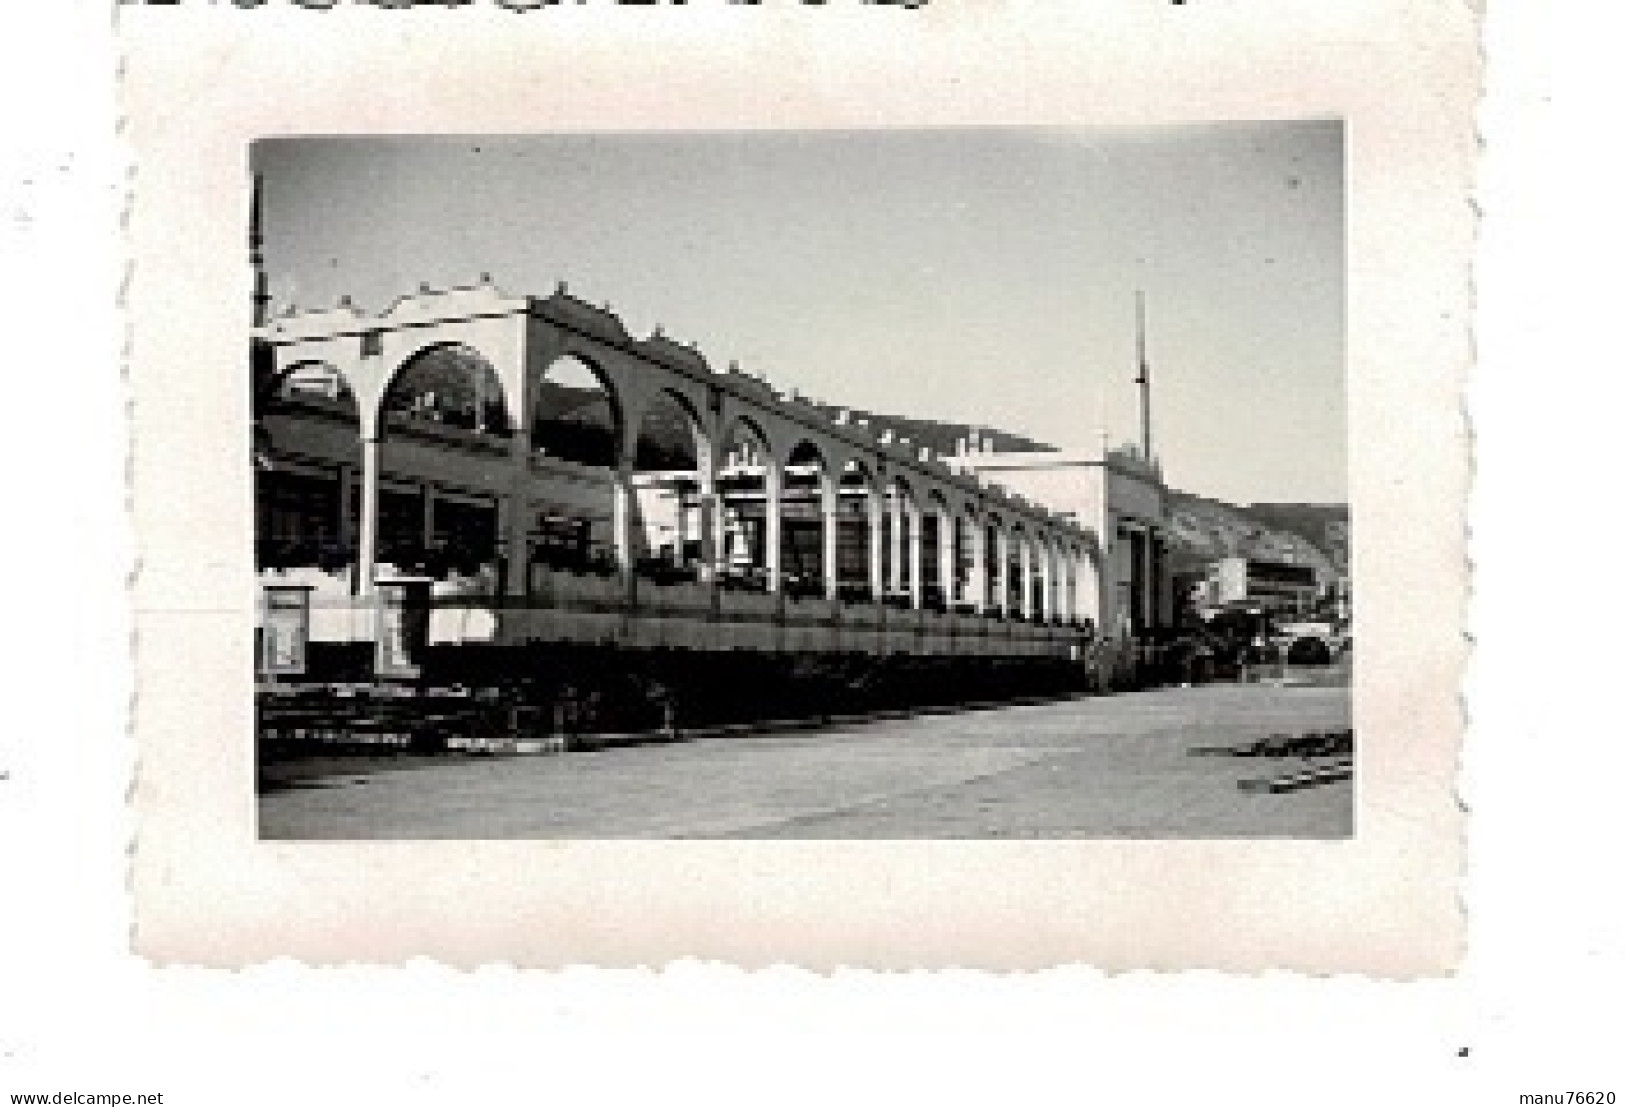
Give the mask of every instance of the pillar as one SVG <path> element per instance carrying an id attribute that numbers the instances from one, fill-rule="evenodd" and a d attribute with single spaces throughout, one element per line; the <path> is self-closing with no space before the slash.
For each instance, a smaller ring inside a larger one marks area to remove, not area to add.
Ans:
<path id="1" fill-rule="evenodd" d="M 978 520 L 974 522 L 969 531 L 970 541 L 970 563 L 967 576 L 967 593 L 965 598 L 977 613 L 981 613 L 986 607 L 987 578 L 986 555 L 986 526 Z"/>
<path id="2" fill-rule="evenodd" d="M 888 532 L 887 536 L 888 554 L 887 592 L 894 593 L 902 591 L 903 580 L 902 499 L 900 491 L 895 489 L 888 489 L 887 501 Z"/>
<path id="3" fill-rule="evenodd" d="M 1067 554 L 1058 546 L 1052 549 L 1051 562 L 1053 573 L 1051 584 L 1052 607 L 1050 612 L 1058 622 L 1066 618 L 1065 602 L 1066 562 Z"/>
<path id="4" fill-rule="evenodd" d="M 1101 595 L 1102 570 L 1100 564 L 1088 549 L 1084 548 L 1079 554 L 1073 614 L 1080 622 L 1084 619 L 1092 619 L 1098 632 L 1104 622 L 1104 601 Z"/>
<path id="5" fill-rule="evenodd" d="M 1052 543 L 1046 546 L 1045 557 L 1045 582 L 1044 615 L 1052 621 L 1058 620 L 1060 613 L 1061 552 L 1057 544 Z"/>
<path id="6" fill-rule="evenodd" d="M 822 551 L 822 567 L 824 578 L 826 598 L 833 600 L 837 597 L 839 581 L 838 564 L 838 484 L 836 478 L 826 473 L 821 477 Z"/>
<path id="7" fill-rule="evenodd" d="M 1049 552 L 1046 544 L 1041 539 L 1033 539 L 1032 548 L 1033 577 L 1029 584 L 1029 591 L 1032 596 L 1032 615 L 1035 619 L 1044 617 L 1049 612 Z"/>
<path id="8" fill-rule="evenodd" d="M 1051 544 L 1046 551 L 1046 570 L 1045 615 L 1053 620 L 1059 617 L 1060 609 L 1061 554 L 1059 546 Z"/>
<path id="9" fill-rule="evenodd" d="M 780 577 L 782 546 L 781 474 L 775 465 L 767 465 L 764 470 L 765 514 L 765 563 L 768 591 L 778 593 L 781 587 Z"/>
<path id="10" fill-rule="evenodd" d="M 362 439 L 362 485 L 360 511 L 360 531 L 357 555 L 357 571 L 360 593 L 369 596 L 373 594 L 376 569 L 379 493 L 379 443 L 375 433 Z"/>
<path id="11" fill-rule="evenodd" d="M 958 527 L 954 516 L 948 510 L 938 514 L 939 569 L 940 585 L 945 606 L 951 608 L 956 598 Z"/>
<path id="12" fill-rule="evenodd" d="M 1021 588 L 1020 593 L 1020 612 L 1024 617 L 1031 618 L 1033 614 L 1033 567 L 1032 546 L 1030 540 L 1024 535 L 1019 548 Z"/>
<path id="13" fill-rule="evenodd" d="M 870 486 L 866 491 L 867 532 L 870 588 L 874 601 L 878 603 L 885 591 L 884 551 L 882 522 L 884 509 L 882 493 L 874 486 Z"/>
<path id="14" fill-rule="evenodd" d="M 923 525 L 924 514 L 918 507 L 911 504 L 908 512 L 909 524 L 908 556 L 910 605 L 917 610 L 923 606 Z"/>
<path id="15" fill-rule="evenodd" d="M 436 491 L 434 482 L 425 480 L 422 485 L 422 543 L 426 551 L 432 549 L 435 542 L 435 515 Z"/>
<path id="16" fill-rule="evenodd" d="M 633 530 L 635 511 L 635 496 L 632 483 L 632 473 L 629 465 L 623 464 L 614 473 L 612 479 L 612 539 L 616 565 L 623 575 L 630 576 L 633 563 Z"/>
<path id="17" fill-rule="evenodd" d="M 529 590 L 529 545 L 531 525 L 529 496 L 530 468 L 529 432 L 522 425 L 510 441 L 510 479 L 508 491 L 501 504 L 499 522 L 502 545 L 504 592 L 510 596 L 525 596 Z"/>
<path id="18" fill-rule="evenodd" d="M 722 521 L 724 513 L 719 498 L 714 489 L 714 482 L 702 476 L 697 505 L 700 549 L 699 579 L 704 582 L 715 581 L 720 574 L 721 559 L 723 555 Z"/>
<path id="19" fill-rule="evenodd" d="M 1069 622 L 1077 621 L 1077 596 L 1079 561 L 1078 550 L 1069 550 L 1066 555 L 1063 582 L 1063 605 L 1062 618 Z"/>
<path id="20" fill-rule="evenodd" d="M 1010 542 L 1008 533 L 1000 527 L 995 533 L 995 545 L 996 561 L 994 579 L 994 610 L 1002 614 L 1009 614 L 1009 586 Z"/>

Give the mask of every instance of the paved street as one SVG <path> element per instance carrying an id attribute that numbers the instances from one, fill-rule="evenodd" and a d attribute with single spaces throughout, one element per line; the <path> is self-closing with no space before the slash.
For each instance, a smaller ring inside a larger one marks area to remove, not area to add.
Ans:
<path id="1" fill-rule="evenodd" d="M 1282 794 L 1240 791 L 1236 781 L 1292 771 L 1301 761 L 1189 756 L 1190 746 L 1235 744 L 1277 733 L 1350 726 L 1348 688 L 1215 685 L 911 718 L 815 730 L 723 737 L 550 756 L 354 761 L 329 765 L 325 775 L 302 774 L 259 798 L 263 838 L 989 838 L 1345 836 L 1353 832 L 1353 783 L 1348 781 Z"/>

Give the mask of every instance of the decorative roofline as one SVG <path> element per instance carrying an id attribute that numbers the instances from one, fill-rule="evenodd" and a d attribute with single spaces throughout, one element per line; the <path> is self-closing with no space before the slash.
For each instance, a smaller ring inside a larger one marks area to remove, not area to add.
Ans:
<path id="1" fill-rule="evenodd" d="M 666 335 L 659 325 L 643 339 L 634 337 L 610 304 L 595 305 L 573 294 L 562 280 L 548 297 L 513 297 L 499 289 L 485 272 L 474 285 L 436 289 L 424 282 L 417 291 L 397 297 L 381 313 L 363 313 L 346 294 L 333 307 L 302 310 L 290 305 L 255 331 L 255 336 L 272 342 L 289 343 L 360 336 L 383 328 L 410 327 L 523 314 L 535 316 L 638 357 L 712 384 L 770 410 L 782 418 L 818 430 L 855 449 L 878 453 L 885 464 L 912 471 L 973 498 L 981 507 L 1021 513 L 1085 541 L 1092 532 L 1075 521 L 1016 494 L 939 454 L 865 418 L 854 419 L 848 409 L 826 410 L 796 392 L 782 393 L 766 378 L 745 372 L 732 360 L 725 371 L 715 370 L 698 346 L 682 343 Z"/>

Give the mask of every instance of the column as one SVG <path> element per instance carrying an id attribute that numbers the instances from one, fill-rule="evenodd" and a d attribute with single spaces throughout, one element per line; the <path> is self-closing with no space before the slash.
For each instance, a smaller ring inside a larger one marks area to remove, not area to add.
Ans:
<path id="1" fill-rule="evenodd" d="M 1069 622 L 1075 621 L 1077 617 L 1078 551 L 1069 549 L 1065 556 L 1063 582 L 1063 603 L 1062 618 Z"/>
<path id="2" fill-rule="evenodd" d="M 1097 633 L 1101 631 L 1105 620 L 1105 600 L 1102 594 L 1102 585 L 1105 575 L 1101 563 L 1097 558 L 1101 556 L 1098 546 L 1094 557 L 1087 548 L 1080 552 L 1077 568 L 1077 588 L 1074 605 L 1074 617 L 1080 620 L 1089 619 L 1094 622 Z"/>
<path id="3" fill-rule="evenodd" d="M 529 431 L 518 428 L 510 441 L 510 466 L 508 491 L 502 502 L 500 524 L 502 537 L 504 594 L 511 596 L 526 596 L 529 591 L 529 541 L 531 526 L 531 513 L 528 494 L 530 471 Z"/>
<path id="4" fill-rule="evenodd" d="M 1041 540 L 1035 539 L 1032 546 L 1033 576 L 1029 589 L 1033 597 L 1032 612 L 1034 618 L 1044 618 L 1049 612 L 1050 567 L 1048 546 Z"/>
<path id="5" fill-rule="evenodd" d="M 376 435 L 362 438 L 362 485 L 360 511 L 360 531 L 356 565 L 360 594 L 368 596 L 373 595 L 376 564 L 378 517 L 379 444 Z"/>
<path id="6" fill-rule="evenodd" d="M 958 545 L 958 530 L 957 521 L 951 513 L 946 511 L 938 515 L 939 570 L 940 584 L 944 605 L 951 610 L 957 594 L 956 581 L 958 565 L 957 551 Z"/>
<path id="7" fill-rule="evenodd" d="M 635 497 L 629 465 L 623 465 L 617 469 L 612 478 L 612 538 L 616 565 L 623 576 L 630 576 L 633 564 L 633 528 L 635 512 Z"/>
<path id="8" fill-rule="evenodd" d="M 1115 635 L 1125 621 L 1132 625 L 1134 614 L 1134 549 L 1132 532 L 1125 526 L 1118 526 L 1106 564 L 1107 582 L 1105 586 L 1111 604 L 1102 613 L 1110 617 L 1110 631 Z"/>
<path id="9" fill-rule="evenodd" d="M 882 523 L 884 506 L 881 493 L 872 485 L 866 491 L 867 531 L 870 587 L 874 601 L 879 602 L 885 590 L 883 528 Z"/>
<path id="10" fill-rule="evenodd" d="M 765 512 L 765 552 L 767 583 L 770 592 L 778 593 L 781 585 L 780 576 L 782 548 L 781 476 L 776 466 L 768 465 L 764 470 Z"/>
<path id="11" fill-rule="evenodd" d="M 431 550 L 435 544 L 435 511 L 436 491 L 434 482 L 425 480 L 422 485 L 422 543 L 425 550 Z"/>
<path id="12" fill-rule="evenodd" d="M 1009 615 L 1009 586 L 1010 542 L 1008 533 L 1000 527 L 995 534 L 995 545 L 996 561 L 994 577 L 994 610 L 1002 614 Z"/>
<path id="13" fill-rule="evenodd" d="M 1045 616 L 1053 620 L 1058 618 L 1060 610 L 1059 604 L 1061 572 L 1060 563 L 1061 553 L 1058 545 L 1052 544 L 1046 548 L 1046 564 L 1044 610 Z"/>
<path id="14" fill-rule="evenodd" d="M 920 609 L 923 605 L 923 527 L 924 513 L 917 506 L 911 505 L 908 513 L 909 523 L 908 550 L 909 580 L 909 591 L 911 608 Z"/>
<path id="15" fill-rule="evenodd" d="M 1020 585 L 1019 610 L 1022 615 L 1029 618 L 1033 615 L 1033 563 L 1031 540 L 1024 535 L 1019 547 L 1020 569 Z"/>
<path id="16" fill-rule="evenodd" d="M 986 561 L 986 526 L 979 520 L 974 522 L 969 531 L 970 541 L 970 564 L 967 576 L 967 593 L 965 598 L 977 613 L 981 613 L 986 607 L 987 574 Z"/>
<path id="17" fill-rule="evenodd" d="M 710 553 L 709 561 L 713 580 L 722 578 L 731 567 L 731 552 L 728 539 L 729 508 L 726 496 L 717 486 L 714 468 L 702 477 L 708 488 L 707 502 L 710 506 L 710 513 L 705 523 Z"/>
<path id="18" fill-rule="evenodd" d="M 700 556 L 698 576 L 702 582 L 711 582 L 717 579 L 723 554 L 722 519 L 724 513 L 712 481 L 707 474 L 702 474 L 697 504 Z"/>
<path id="19" fill-rule="evenodd" d="M 1046 551 L 1045 600 L 1045 615 L 1053 621 L 1058 621 L 1061 613 L 1061 590 L 1062 570 L 1061 565 L 1062 553 L 1059 544 L 1050 544 Z"/>
<path id="20" fill-rule="evenodd" d="M 901 592 L 903 581 L 902 500 L 900 492 L 889 491 L 887 498 L 889 570 L 887 574 L 887 592 Z"/>
<path id="21" fill-rule="evenodd" d="M 839 580 L 838 557 L 839 518 L 838 484 L 829 474 L 823 474 L 821 481 L 822 543 L 822 565 L 825 581 L 825 594 L 827 599 L 833 600 L 837 597 Z"/>
<path id="22" fill-rule="evenodd" d="M 1058 543 L 1050 547 L 1050 574 L 1046 579 L 1050 588 L 1046 594 L 1045 613 L 1057 622 L 1063 617 L 1063 598 L 1061 594 L 1066 576 L 1066 557 Z"/>

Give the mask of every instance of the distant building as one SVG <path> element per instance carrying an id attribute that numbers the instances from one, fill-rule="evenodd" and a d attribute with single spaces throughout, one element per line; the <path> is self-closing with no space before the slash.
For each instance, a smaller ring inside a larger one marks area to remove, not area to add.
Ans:
<path id="1" fill-rule="evenodd" d="M 987 440 L 972 436 L 948 462 L 955 467 L 1012 490 L 1100 536 L 1102 574 L 1079 589 L 1080 602 L 1093 602 L 1092 610 L 1080 610 L 1108 634 L 1139 634 L 1173 626 L 1174 610 L 1167 507 L 1168 491 L 1158 465 L 1133 447 L 1103 448 L 1097 451 L 1055 451 L 1003 452 L 988 448 Z"/>
<path id="2" fill-rule="evenodd" d="M 1197 600 L 1200 606 L 1216 607 L 1240 602 L 1255 602 L 1274 610 L 1301 614 L 1311 606 L 1321 593 L 1321 584 L 1313 566 L 1228 556 L 1212 564 Z"/>

